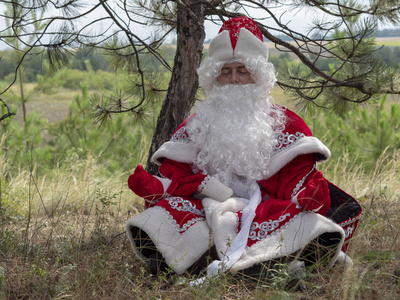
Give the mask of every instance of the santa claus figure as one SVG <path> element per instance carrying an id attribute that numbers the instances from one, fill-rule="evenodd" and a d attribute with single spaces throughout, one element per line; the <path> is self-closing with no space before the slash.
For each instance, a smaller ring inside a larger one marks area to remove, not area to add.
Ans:
<path id="1" fill-rule="evenodd" d="M 362 208 L 353 198 L 325 179 L 321 171 L 317 170 L 316 163 L 330 158 L 330 151 L 310 130 L 301 118 L 287 108 L 273 104 L 270 92 L 276 81 L 274 67 L 268 60 L 268 52 L 261 32 L 254 21 L 245 16 L 226 21 L 218 34 L 210 43 L 208 56 L 198 70 L 200 83 L 208 97 L 195 107 L 195 114 L 191 116 L 178 127 L 170 140 L 161 146 L 151 159 L 159 165 L 159 176 L 152 176 L 139 165 L 129 179 L 129 187 L 146 201 L 146 210 L 127 221 L 126 230 L 134 251 L 138 257 L 148 264 L 153 274 L 168 268 L 178 274 L 188 272 L 196 273 L 207 267 L 207 277 L 215 276 L 221 271 L 250 273 L 272 261 L 303 261 L 307 266 L 324 257 L 329 264 L 339 261 L 351 261 L 345 254 L 347 243 L 355 231 Z"/>

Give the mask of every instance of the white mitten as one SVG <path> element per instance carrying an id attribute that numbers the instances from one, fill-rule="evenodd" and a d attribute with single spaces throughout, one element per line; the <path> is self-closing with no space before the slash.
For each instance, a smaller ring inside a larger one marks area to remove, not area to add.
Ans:
<path id="1" fill-rule="evenodd" d="M 199 194 L 199 196 L 203 196 L 222 202 L 230 198 L 233 194 L 233 193 L 232 189 L 223 184 L 217 179 L 213 177 L 209 177 L 208 181 L 202 190 Z"/>
<path id="2" fill-rule="evenodd" d="M 222 203 L 209 198 L 202 199 L 202 202 L 206 217 L 206 221 L 212 232 L 214 243 L 217 249 L 218 254 L 222 257 L 226 252 L 231 242 L 233 241 L 237 234 L 238 223 L 239 221 L 236 212 L 243 210 L 247 204 L 240 198 L 230 198 Z"/>

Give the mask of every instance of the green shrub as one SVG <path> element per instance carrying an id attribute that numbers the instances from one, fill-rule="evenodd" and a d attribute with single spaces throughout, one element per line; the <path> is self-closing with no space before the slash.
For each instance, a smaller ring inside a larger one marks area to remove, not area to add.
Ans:
<path id="1" fill-rule="evenodd" d="M 54 150 L 53 163 L 60 162 L 62 165 L 68 162 L 68 158 L 74 155 L 83 158 L 90 155 L 98 159 L 98 163 L 105 169 L 111 172 L 118 170 L 128 170 L 134 167 L 137 163 L 138 152 L 143 151 L 140 147 L 141 140 L 151 138 L 152 128 L 141 128 L 134 124 L 124 114 L 120 115 L 113 115 L 111 120 L 106 124 L 102 125 L 96 124 L 91 120 L 90 115 L 93 109 L 86 87 L 82 87 L 82 94 L 76 96 L 70 106 L 69 114 L 66 119 L 54 124 L 50 124 L 49 129 L 49 144 Z"/>
<path id="2" fill-rule="evenodd" d="M 332 153 L 332 160 L 338 159 L 343 152 L 343 149 L 346 149 L 350 158 L 359 164 L 363 165 L 368 171 L 372 168 L 383 152 L 391 153 L 400 148 L 400 106 L 392 102 L 387 110 L 387 96 L 383 96 L 379 101 L 366 108 L 361 108 L 355 104 L 351 106 L 352 109 L 346 111 L 340 115 L 331 111 L 319 109 L 305 114 L 305 121 L 311 128 L 314 135 L 322 139 L 329 147 Z"/>

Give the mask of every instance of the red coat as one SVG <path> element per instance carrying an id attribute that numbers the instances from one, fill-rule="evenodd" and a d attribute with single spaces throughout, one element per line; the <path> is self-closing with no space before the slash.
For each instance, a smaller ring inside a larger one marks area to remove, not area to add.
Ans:
<path id="1" fill-rule="evenodd" d="M 262 201 L 257 207 L 248 237 L 247 245 L 248 249 L 257 249 L 271 237 L 276 235 L 284 229 L 295 224 L 296 220 L 304 218 L 305 211 L 312 213 L 316 212 L 324 217 L 331 207 L 331 200 L 327 182 L 315 167 L 316 162 L 329 159 L 330 151 L 320 140 L 312 136 L 312 132 L 301 118 L 290 110 L 285 109 L 286 121 L 285 128 L 278 138 L 279 143 L 275 148 L 271 159 L 269 175 L 258 182 L 261 191 Z M 160 165 L 159 172 L 161 177 L 149 175 L 139 166 L 129 179 L 128 184 L 135 193 L 146 199 L 146 209 L 152 208 L 161 209 L 177 232 L 182 235 L 190 228 L 199 222 L 207 223 L 211 230 L 215 227 L 214 240 L 218 250 L 218 237 L 226 234 L 235 235 L 241 230 L 241 217 L 243 206 L 237 204 L 227 205 L 224 212 L 226 218 L 213 217 L 213 224 L 208 219 L 208 212 L 212 207 L 204 209 L 202 199 L 207 198 L 216 199 L 221 202 L 232 196 L 232 191 L 210 176 L 198 172 L 194 174 L 192 166 L 198 152 L 190 141 L 186 128 L 189 117 L 175 132 L 170 141 L 166 142 L 153 156 L 152 160 Z M 134 226 L 141 226 L 139 222 L 133 222 Z M 359 214 L 354 220 L 358 220 Z M 310 227 L 315 226 L 310 223 Z"/>

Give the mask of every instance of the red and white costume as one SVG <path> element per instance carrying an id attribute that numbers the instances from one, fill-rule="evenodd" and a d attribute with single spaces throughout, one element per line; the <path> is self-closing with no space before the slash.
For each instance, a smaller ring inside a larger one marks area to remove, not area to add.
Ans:
<path id="1" fill-rule="evenodd" d="M 278 142 L 273 149 L 268 169 L 269 173 L 251 187 L 234 182 L 228 187 L 219 182 L 214 176 L 194 167 L 194 163 L 200 150 L 193 143 L 186 129 L 190 117 L 177 128 L 170 141 L 164 143 L 158 151 L 153 155 L 152 160 L 159 165 L 159 176 L 149 175 L 140 165 L 128 180 L 130 188 L 137 194 L 146 199 L 146 210 L 128 220 L 126 227 L 131 244 L 138 257 L 146 262 L 151 252 L 144 249 L 140 238 L 140 232 L 150 239 L 156 248 L 162 255 L 169 267 L 180 275 L 191 267 L 214 245 L 220 260 L 233 272 L 249 268 L 256 264 L 278 258 L 294 255 L 319 237 L 327 235 L 332 238 L 332 243 L 338 245 L 337 250 L 332 256 L 332 261 L 345 254 L 346 244 L 353 234 L 361 213 L 361 208 L 354 199 L 323 178 L 322 173 L 316 170 L 316 162 L 329 159 L 330 151 L 320 140 L 312 136 L 312 132 L 300 117 L 290 110 L 285 109 L 285 127 L 277 138 Z M 224 43 L 229 43 L 229 34 L 216 41 L 219 48 L 211 54 L 223 60 L 224 51 L 219 51 Z M 238 39 L 235 47 L 244 47 L 246 40 Z M 244 39 L 253 39 L 252 35 L 247 33 Z"/>
<path id="2" fill-rule="evenodd" d="M 191 146 L 190 139 L 185 129 L 186 120 L 176 131 L 170 141 L 165 143 L 153 156 L 153 160 L 160 165 L 161 184 L 154 184 L 154 177 L 149 177 L 146 182 L 136 183 L 137 176 L 131 175 L 129 182 L 131 188 L 141 196 L 151 200 L 146 200 L 146 210 L 128 221 L 127 231 L 133 247 L 139 257 L 146 261 L 145 256 L 137 249 L 135 237 L 131 233 L 130 227 L 140 228 L 151 238 L 158 250 L 165 258 L 167 263 L 175 272 L 180 274 L 193 265 L 209 248 L 213 242 L 221 259 L 226 251 L 229 243 L 233 241 L 241 227 L 241 212 L 247 204 L 233 196 L 224 202 L 212 200 L 223 197 L 225 187 L 211 176 L 192 172 L 192 163 L 198 151 Z M 251 225 L 246 248 L 241 258 L 232 266 L 231 270 L 241 270 L 261 262 L 295 253 L 322 234 L 329 232 L 339 233 L 341 240 L 337 243 L 341 246 L 353 235 L 361 210 L 339 225 L 325 216 L 330 208 L 331 200 L 328 189 L 317 199 L 321 206 L 317 207 L 318 213 L 306 210 L 292 202 L 294 197 L 305 188 L 316 171 L 315 161 L 329 159 L 330 151 L 320 140 L 312 136 L 311 131 L 298 115 L 286 109 L 287 123 L 285 129 L 278 138 L 279 142 L 274 151 L 272 159 L 270 176 L 258 182 L 261 191 L 262 199 L 255 212 L 255 216 Z"/>

